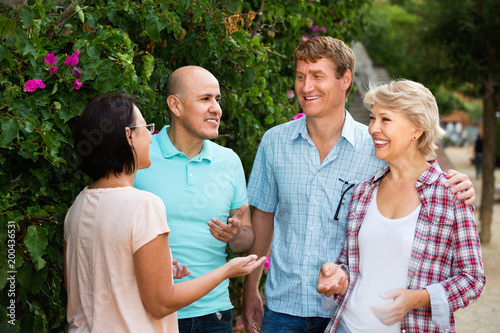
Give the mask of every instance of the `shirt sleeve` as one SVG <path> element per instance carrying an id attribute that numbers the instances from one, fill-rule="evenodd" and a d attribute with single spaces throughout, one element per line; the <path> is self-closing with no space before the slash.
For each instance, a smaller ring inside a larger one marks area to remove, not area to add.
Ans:
<path id="1" fill-rule="evenodd" d="M 433 284 L 426 287 L 425 288 L 429 294 L 430 298 L 431 305 L 432 321 L 435 325 L 445 330 L 450 329 L 449 312 L 448 300 L 446 296 L 446 292 L 441 284 L 437 283 L 438 284 Z"/>
<path id="2" fill-rule="evenodd" d="M 158 235 L 170 232 L 167 222 L 165 207 L 161 199 L 152 195 L 148 199 L 139 206 L 131 221 L 131 233 L 132 249 L 134 253 L 146 244 L 155 239 Z"/>
<path id="3" fill-rule="evenodd" d="M 274 213 L 276 210 L 278 203 L 278 196 L 277 183 L 273 173 L 272 162 L 270 158 L 273 155 L 269 132 L 264 135 L 260 144 L 255 158 L 250 177 L 248 187 L 249 204 L 262 211 Z"/>
<path id="4" fill-rule="evenodd" d="M 451 277 L 441 282 L 448 299 L 449 311 L 453 312 L 468 305 L 479 297 L 484 289 L 485 278 L 480 243 L 472 208 L 466 205 L 462 200 L 458 200 L 455 195 L 453 203 L 455 218 L 452 241 L 451 245 L 454 251 L 451 272 Z"/>
<path id="5" fill-rule="evenodd" d="M 322 306 L 325 311 L 329 311 L 337 307 L 338 305 L 336 300 L 334 296 L 328 297 L 323 294 L 321 294 L 321 302 Z"/>
<path id="6" fill-rule="evenodd" d="M 237 209 L 241 207 L 244 203 L 248 202 L 247 190 L 246 185 L 246 181 L 243 167 L 241 161 L 238 156 L 234 153 L 236 162 L 235 173 L 234 178 L 235 176 L 235 195 L 232 203 L 231 204 L 230 209 Z"/>

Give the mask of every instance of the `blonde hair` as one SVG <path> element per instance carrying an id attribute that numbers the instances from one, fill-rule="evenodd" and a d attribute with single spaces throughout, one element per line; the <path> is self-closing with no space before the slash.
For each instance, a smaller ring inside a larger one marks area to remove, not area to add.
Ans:
<path id="1" fill-rule="evenodd" d="M 417 145 L 418 150 L 428 161 L 436 158 L 435 150 L 437 149 L 439 140 L 444 136 L 445 132 L 440 126 L 439 112 L 435 98 L 428 88 L 417 82 L 402 79 L 404 80 L 396 80 L 370 89 L 365 95 L 363 101 L 364 104 L 370 111 L 375 103 L 384 108 L 389 110 L 403 113 L 412 123 L 418 130 L 422 130 L 423 133 L 418 140 Z"/>
<path id="2" fill-rule="evenodd" d="M 347 70 L 351 70 L 352 76 L 350 85 L 346 91 L 346 98 L 353 87 L 354 77 L 354 71 L 355 57 L 353 51 L 341 40 L 328 36 L 318 36 L 310 39 L 300 44 L 296 49 L 294 53 L 294 60 L 296 66 L 298 61 L 303 61 L 315 63 L 316 62 L 323 58 L 331 60 L 336 70 L 336 76 L 338 80 L 345 74 Z"/>

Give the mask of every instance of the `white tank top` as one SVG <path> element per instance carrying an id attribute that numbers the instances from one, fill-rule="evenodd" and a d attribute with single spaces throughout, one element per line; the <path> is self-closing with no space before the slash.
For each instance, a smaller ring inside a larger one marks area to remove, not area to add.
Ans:
<path id="1" fill-rule="evenodd" d="M 388 219 L 379 212 L 376 199 L 377 192 L 375 188 L 373 195 L 373 199 L 369 205 L 366 215 L 360 229 L 358 237 L 359 253 L 359 275 L 342 317 L 350 330 L 354 333 L 368 332 L 373 333 L 393 333 L 400 331 L 400 323 L 390 326 L 386 326 L 379 321 L 369 308 L 375 305 L 380 306 L 389 304 L 394 301 L 381 299 L 380 294 L 399 288 L 406 288 L 408 271 L 415 229 L 421 205 L 406 217 L 395 219 Z"/>

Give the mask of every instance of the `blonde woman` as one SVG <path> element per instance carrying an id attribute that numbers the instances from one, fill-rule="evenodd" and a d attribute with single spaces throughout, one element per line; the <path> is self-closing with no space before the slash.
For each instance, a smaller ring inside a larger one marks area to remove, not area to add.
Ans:
<path id="1" fill-rule="evenodd" d="M 467 206 L 445 187 L 446 176 L 435 159 L 436 144 L 445 132 L 440 128 L 437 104 L 431 92 L 421 84 L 405 79 L 380 86 L 368 92 L 363 101 L 370 111 L 369 132 L 373 141 L 377 158 L 388 162 L 388 166 L 368 180 L 357 185 L 354 190 L 349 211 L 346 238 L 341 254 L 336 264 L 330 262 L 323 265 L 318 277 L 318 292 L 323 295 L 323 306 L 328 309 L 340 304 L 325 332 L 445 332 L 455 332 L 453 312 L 468 305 L 480 296 L 485 283 L 480 244 L 471 206 Z"/>

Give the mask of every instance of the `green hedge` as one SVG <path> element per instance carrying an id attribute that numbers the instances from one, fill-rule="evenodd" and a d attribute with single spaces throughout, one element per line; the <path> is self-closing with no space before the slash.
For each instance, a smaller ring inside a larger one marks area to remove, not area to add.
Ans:
<path id="1" fill-rule="evenodd" d="M 158 127 L 167 124 L 164 87 L 169 74 L 178 67 L 190 64 L 204 66 L 219 79 L 223 96 L 220 144 L 230 147 L 240 155 L 248 176 L 260 138 L 266 129 L 290 119 L 299 109 L 295 99 L 285 92 L 293 90 L 293 51 L 302 38 L 318 33 L 350 40 L 361 33 L 362 21 L 369 0 L 303 1 L 265 1 L 262 19 L 256 14 L 262 1 L 217 1 L 197 0 L 161 1 L 145 0 L 139 1 L 97 0 L 77 1 L 70 7 L 71 1 L 32 0 L 17 10 L 0 4 L 0 244 L 1 332 L 57 332 L 66 330 L 66 302 L 62 274 L 63 223 L 65 214 L 73 199 L 88 181 L 77 169 L 72 144 L 72 128 L 89 99 L 101 93 L 113 90 L 124 91 L 135 97 L 148 122 L 154 121 Z M 238 309 L 242 280 L 233 280 L 231 288 L 233 300 Z"/>

